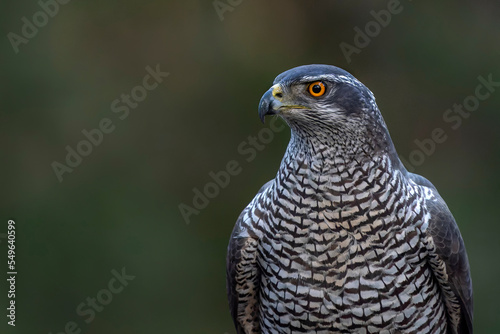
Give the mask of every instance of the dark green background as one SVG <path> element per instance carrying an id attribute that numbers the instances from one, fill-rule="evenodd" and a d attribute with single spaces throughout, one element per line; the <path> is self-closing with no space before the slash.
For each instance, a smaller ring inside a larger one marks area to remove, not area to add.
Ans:
<path id="1" fill-rule="evenodd" d="M 76 321 L 84 333 L 211 333 L 215 334 L 234 333 L 225 297 L 225 256 L 227 241 L 237 216 L 263 183 L 274 177 L 289 138 L 289 130 L 282 131 L 249 163 L 236 147 L 264 128 L 257 118 L 257 103 L 276 75 L 292 67 L 309 63 L 335 64 L 351 72 L 374 92 L 399 153 L 406 158 L 416 147 L 414 140 L 428 138 L 435 127 L 443 128 L 449 138 L 415 170 L 434 182 L 457 219 L 468 249 L 474 285 L 476 333 L 499 333 L 499 208 L 500 90 L 495 92 L 454 131 L 443 120 L 444 111 L 473 93 L 480 75 L 500 81 L 499 4 L 487 1 L 401 2 L 402 11 L 348 63 L 339 48 L 341 42 L 353 44 L 354 29 L 374 20 L 369 11 L 387 8 L 387 1 L 243 1 L 220 20 L 211 1 L 73 1 L 59 7 L 59 13 L 15 54 L 6 36 L 10 32 L 20 34 L 23 16 L 30 17 L 41 8 L 36 1 L 17 2 L 12 0 L 0 2 L 1 48 L 1 224 L 0 233 L 5 233 L 8 218 L 17 222 L 17 327 L 11 329 L 2 310 L 0 333 L 59 333 L 68 321 Z M 64 162 L 67 144 L 74 148 L 84 137 L 80 131 L 94 129 L 102 118 L 110 118 L 116 127 L 75 170 L 59 183 L 50 165 L 54 161 Z M 240 162 L 243 170 L 187 225 L 178 210 L 179 203 L 191 204 L 194 188 L 201 188 L 210 181 L 209 172 L 223 170 L 230 159 Z M 88 326 L 75 312 L 76 306 L 106 287 L 113 269 L 123 268 L 136 277 Z M 143 81 L 146 66 L 157 66 L 171 75 L 122 121 L 110 109 L 111 102 Z M 5 310 L 6 239 L 1 239 L 0 307 Z"/>

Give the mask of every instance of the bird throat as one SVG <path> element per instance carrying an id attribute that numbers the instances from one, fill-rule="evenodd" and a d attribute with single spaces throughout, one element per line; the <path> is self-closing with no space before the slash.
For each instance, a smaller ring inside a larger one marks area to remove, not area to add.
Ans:
<path id="1" fill-rule="evenodd" d="M 350 230 L 356 230 L 361 225 L 370 223 L 379 212 L 389 207 L 379 208 L 379 203 L 386 203 L 390 200 L 389 204 L 403 199 L 398 198 L 404 187 L 399 169 L 393 167 L 393 161 L 389 155 L 375 150 L 368 143 L 353 142 L 350 146 L 345 143 L 339 143 L 329 146 L 316 139 L 309 139 L 317 142 L 307 142 L 301 137 L 294 137 L 293 135 L 278 172 L 274 194 L 277 203 L 281 203 L 285 212 L 289 210 L 303 215 L 290 214 L 290 217 L 300 217 L 295 223 L 305 228 L 308 223 L 323 222 Z M 388 199 L 389 194 L 392 198 Z"/>

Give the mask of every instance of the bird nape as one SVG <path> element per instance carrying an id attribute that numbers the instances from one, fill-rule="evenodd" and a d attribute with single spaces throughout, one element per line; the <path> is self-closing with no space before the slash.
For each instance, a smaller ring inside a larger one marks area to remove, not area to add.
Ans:
<path id="1" fill-rule="evenodd" d="M 291 128 L 291 138 L 276 177 L 264 185 L 238 218 L 229 242 L 227 260 L 227 290 L 231 314 L 238 333 L 472 333 L 473 299 L 469 265 L 463 240 L 452 214 L 434 186 L 424 177 L 408 172 L 401 163 L 371 91 L 349 73 L 337 67 L 325 65 L 308 65 L 291 69 L 278 76 L 259 104 L 259 116 L 263 120 L 266 115 L 280 115 Z"/>

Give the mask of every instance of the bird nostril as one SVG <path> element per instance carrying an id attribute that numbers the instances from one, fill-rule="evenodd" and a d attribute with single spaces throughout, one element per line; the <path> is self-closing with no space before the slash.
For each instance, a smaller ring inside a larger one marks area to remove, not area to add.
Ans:
<path id="1" fill-rule="evenodd" d="M 273 95 L 277 98 L 282 98 L 283 96 L 284 95 L 280 92 L 278 92 Z"/>

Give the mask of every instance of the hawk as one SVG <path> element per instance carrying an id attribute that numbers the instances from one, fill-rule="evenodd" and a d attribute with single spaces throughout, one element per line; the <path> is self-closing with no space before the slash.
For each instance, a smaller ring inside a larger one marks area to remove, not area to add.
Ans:
<path id="1" fill-rule="evenodd" d="M 260 101 L 259 116 L 263 120 L 266 115 L 280 115 L 291 129 L 291 138 L 275 178 L 264 185 L 238 218 L 229 242 L 227 258 L 227 290 L 231 314 L 238 334 L 309 333 L 472 333 L 473 299 L 469 264 L 463 240 L 452 214 L 434 186 L 422 176 L 408 172 L 399 159 L 372 92 L 349 73 L 337 67 L 326 65 L 307 65 L 291 69 L 279 75 Z"/>

